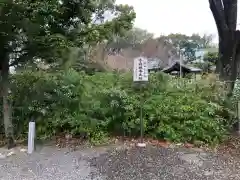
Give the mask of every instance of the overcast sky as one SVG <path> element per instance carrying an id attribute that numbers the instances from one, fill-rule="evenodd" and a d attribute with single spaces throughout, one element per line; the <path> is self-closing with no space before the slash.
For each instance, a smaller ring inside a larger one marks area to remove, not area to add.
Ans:
<path id="1" fill-rule="evenodd" d="M 189 35 L 193 33 L 198 33 L 202 34 L 204 33 L 213 34 L 217 37 L 217 31 L 216 26 L 209 7 L 208 0 L 117 0 L 117 3 L 126 4 L 133 6 L 137 15 L 135 22 L 135 26 L 140 28 L 145 29 L 153 33 L 157 36 L 162 34 L 179 33 L 183 33 Z"/>

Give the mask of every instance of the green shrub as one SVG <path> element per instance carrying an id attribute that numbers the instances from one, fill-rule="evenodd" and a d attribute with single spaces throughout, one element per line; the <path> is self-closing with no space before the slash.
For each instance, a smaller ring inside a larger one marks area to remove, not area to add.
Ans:
<path id="1" fill-rule="evenodd" d="M 37 125 L 37 137 L 46 138 L 63 132 L 67 132 L 77 136 L 83 132 L 88 134 L 92 142 L 94 142 L 112 135 L 121 135 L 138 136 L 140 133 L 140 108 L 143 108 L 144 127 L 145 135 L 155 138 L 163 138 L 171 141 L 182 142 L 190 142 L 201 141 L 207 143 L 217 143 L 223 138 L 232 122 L 228 120 L 231 115 L 231 111 L 223 106 L 222 99 L 222 95 L 219 89 L 219 84 L 210 82 L 203 80 L 192 82 L 177 79 L 173 79 L 168 75 L 160 73 L 154 73 L 150 74 L 149 83 L 145 84 L 141 90 L 132 81 L 132 75 L 127 73 L 123 74 L 113 73 L 97 73 L 91 76 L 71 70 L 56 73 L 28 72 L 17 74 L 12 77 L 12 91 L 13 111 L 16 134 L 21 137 L 25 135 L 27 131 L 27 125 L 30 118 L 35 118 Z"/>

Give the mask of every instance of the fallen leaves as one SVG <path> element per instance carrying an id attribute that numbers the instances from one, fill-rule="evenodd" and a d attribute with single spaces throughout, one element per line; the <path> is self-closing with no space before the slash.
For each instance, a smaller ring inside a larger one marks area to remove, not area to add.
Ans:
<path id="1" fill-rule="evenodd" d="M 240 158 L 240 137 L 238 136 L 232 136 L 227 139 L 229 140 L 227 140 L 221 144 L 216 148 L 216 152 L 223 154 L 228 154 L 232 156 L 239 156 Z"/>
<path id="2" fill-rule="evenodd" d="M 194 145 L 189 143 L 185 143 L 184 146 L 184 147 L 189 148 L 193 148 L 194 146 Z"/>
<path id="3" fill-rule="evenodd" d="M 148 145 L 164 147 L 165 148 L 172 148 L 176 146 L 174 144 L 169 142 L 165 140 L 160 140 L 149 138 L 144 138 L 143 141 L 145 143 Z M 142 141 L 141 140 L 140 138 L 135 138 L 121 137 L 117 137 L 115 141 L 112 142 L 122 143 L 121 142 L 128 145 L 132 147 L 137 145 L 137 144 Z"/>

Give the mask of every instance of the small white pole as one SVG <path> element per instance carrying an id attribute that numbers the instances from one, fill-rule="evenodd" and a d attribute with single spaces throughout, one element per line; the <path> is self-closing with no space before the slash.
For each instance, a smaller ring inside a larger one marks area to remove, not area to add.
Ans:
<path id="1" fill-rule="evenodd" d="M 182 78 L 182 59 L 181 50 L 179 50 L 180 58 L 180 78 Z"/>
<path id="2" fill-rule="evenodd" d="M 29 122 L 29 126 L 28 137 L 28 154 L 32 154 L 34 150 L 35 144 L 34 145 L 35 135 L 35 122 Z"/>

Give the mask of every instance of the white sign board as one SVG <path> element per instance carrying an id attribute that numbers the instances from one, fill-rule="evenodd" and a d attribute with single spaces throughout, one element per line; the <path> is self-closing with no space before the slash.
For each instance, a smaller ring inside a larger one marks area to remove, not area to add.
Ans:
<path id="1" fill-rule="evenodd" d="M 139 57 L 134 59 L 133 80 L 135 82 L 148 81 L 148 59 L 143 57 Z"/>

